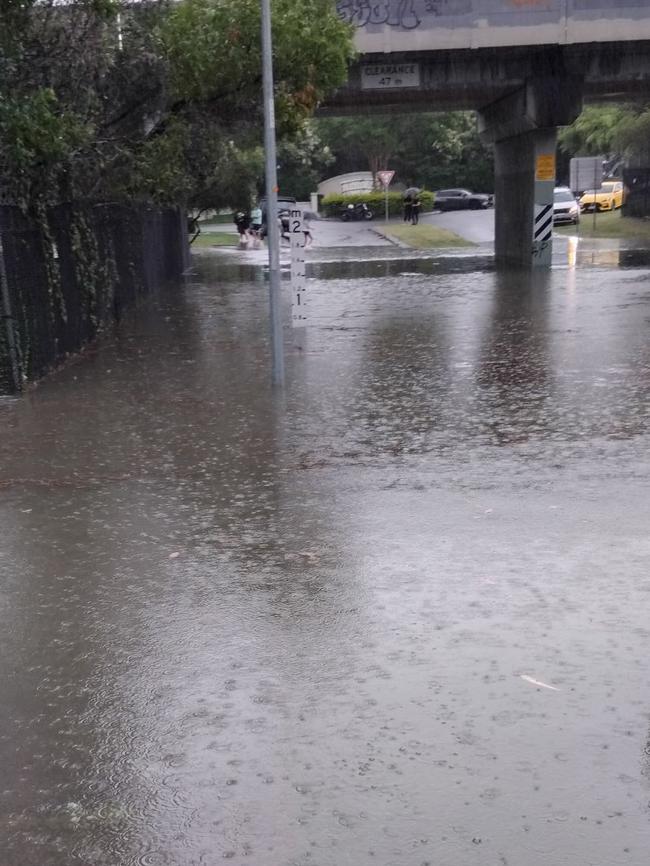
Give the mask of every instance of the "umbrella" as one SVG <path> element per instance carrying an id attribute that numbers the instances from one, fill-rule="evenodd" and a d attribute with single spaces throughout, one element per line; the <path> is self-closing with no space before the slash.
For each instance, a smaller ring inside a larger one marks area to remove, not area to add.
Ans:
<path id="1" fill-rule="evenodd" d="M 420 188 L 412 187 L 409 188 L 404 191 L 404 196 L 409 196 L 418 195 L 420 192 Z"/>

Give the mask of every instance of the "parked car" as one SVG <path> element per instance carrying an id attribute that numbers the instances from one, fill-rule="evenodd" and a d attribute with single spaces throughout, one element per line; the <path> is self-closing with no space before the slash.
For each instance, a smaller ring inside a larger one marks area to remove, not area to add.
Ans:
<path id="1" fill-rule="evenodd" d="M 449 189 L 436 192 L 434 207 L 442 211 L 466 209 L 487 209 L 493 205 L 494 197 L 487 194 L 473 193 L 465 189 Z"/>
<path id="2" fill-rule="evenodd" d="M 599 212 L 606 211 L 613 211 L 618 208 L 622 207 L 624 198 L 624 189 L 622 181 L 604 181 L 600 190 L 589 190 L 585 191 L 580 200 L 580 207 L 583 212 L 593 211 L 594 209 Z"/>
<path id="3" fill-rule="evenodd" d="M 580 206 L 572 192 L 568 187 L 557 187 L 554 191 L 553 216 L 553 225 L 569 224 L 578 225 L 580 220 Z"/>
<path id="4" fill-rule="evenodd" d="M 277 200 L 278 202 L 278 213 L 293 209 L 296 205 L 296 200 L 294 197 L 279 195 Z M 266 215 L 266 197 L 262 197 L 259 201 L 258 205 L 262 212 L 263 221 L 265 221 Z"/>
<path id="5" fill-rule="evenodd" d="M 278 196 L 278 202 L 277 215 L 283 222 L 283 232 L 285 225 L 288 227 L 289 212 L 296 207 L 296 199 L 288 196 Z M 264 197 L 259 200 L 259 206 L 262 212 L 262 226 L 260 232 L 260 238 L 266 238 L 268 232 L 267 221 L 267 215 L 266 198 Z"/>

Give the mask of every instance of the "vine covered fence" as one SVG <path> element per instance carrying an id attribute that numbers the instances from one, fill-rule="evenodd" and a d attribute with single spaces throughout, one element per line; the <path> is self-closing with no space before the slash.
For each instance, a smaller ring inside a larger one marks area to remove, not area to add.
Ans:
<path id="1" fill-rule="evenodd" d="M 0 394 L 18 391 L 24 381 L 34 381 L 94 339 L 102 327 L 119 320 L 123 312 L 164 283 L 178 279 L 189 264 L 186 219 L 180 209 L 156 209 L 111 204 L 59 206 L 35 219 L 28 219 L 15 207 L 0 205 Z"/>

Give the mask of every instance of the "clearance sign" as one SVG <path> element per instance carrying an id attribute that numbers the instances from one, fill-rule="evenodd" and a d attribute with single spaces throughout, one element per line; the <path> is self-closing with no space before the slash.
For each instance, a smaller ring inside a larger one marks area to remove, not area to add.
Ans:
<path id="1" fill-rule="evenodd" d="M 420 83 L 420 68 L 418 63 L 402 63 L 398 64 L 364 64 L 361 69 L 361 90 L 387 89 L 398 89 L 412 87 L 418 87 Z"/>

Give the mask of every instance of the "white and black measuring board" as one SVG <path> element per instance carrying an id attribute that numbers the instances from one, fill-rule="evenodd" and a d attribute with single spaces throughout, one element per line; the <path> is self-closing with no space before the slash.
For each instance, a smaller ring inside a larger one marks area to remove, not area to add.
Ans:
<path id="1" fill-rule="evenodd" d="M 296 328 L 305 327 L 307 320 L 307 286 L 305 252 L 306 238 L 304 231 L 304 221 L 302 209 L 295 208 L 290 210 L 290 224 L 289 229 L 291 245 L 291 289 L 292 295 L 291 316 L 292 326 Z"/>

